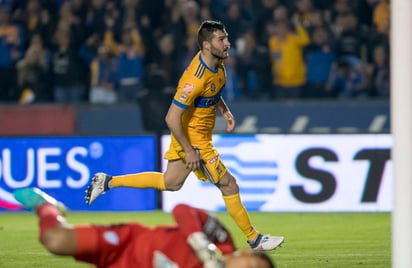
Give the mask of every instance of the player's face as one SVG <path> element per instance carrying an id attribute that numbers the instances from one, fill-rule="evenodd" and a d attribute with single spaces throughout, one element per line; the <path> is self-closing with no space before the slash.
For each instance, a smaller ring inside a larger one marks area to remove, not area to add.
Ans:
<path id="1" fill-rule="evenodd" d="M 218 30 L 219 31 L 214 32 L 214 36 L 212 40 L 211 41 L 211 55 L 218 59 L 226 59 L 229 55 L 229 53 L 230 43 L 228 39 L 228 35 L 226 32 Z"/>

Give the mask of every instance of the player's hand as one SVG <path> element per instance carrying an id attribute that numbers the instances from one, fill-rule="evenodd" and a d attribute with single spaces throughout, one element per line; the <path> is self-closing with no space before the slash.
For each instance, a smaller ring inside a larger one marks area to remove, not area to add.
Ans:
<path id="1" fill-rule="evenodd" d="M 227 126 L 226 131 L 228 132 L 232 132 L 235 126 L 235 121 L 234 117 L 232 113 L 228 111 L 227 111 L 223 113 L 223 117 L 226 121 L 227 122 Z"/>
<path id="2" fill-rule="evenodd" d="M 199 168 L 200 166 L 200 160 L 201 162 L 200 156 L 195 149 L 193 149 L 186 152 L 185 151 L 186 161 L 186 165 L 187 169 L 189 169 L 193 171 Z"/>

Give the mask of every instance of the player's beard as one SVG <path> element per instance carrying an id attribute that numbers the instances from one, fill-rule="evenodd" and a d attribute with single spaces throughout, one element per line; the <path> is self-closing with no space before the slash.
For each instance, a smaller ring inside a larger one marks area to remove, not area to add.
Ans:
<path id="1" fill-rule="evenodd" d="M 229 56 L 228 49 L 226 50 L 220 50 L 212 46 L 211 49 L 211 55 L 218 59 L 219 60 L 223 60 L 227 58 Z"/>

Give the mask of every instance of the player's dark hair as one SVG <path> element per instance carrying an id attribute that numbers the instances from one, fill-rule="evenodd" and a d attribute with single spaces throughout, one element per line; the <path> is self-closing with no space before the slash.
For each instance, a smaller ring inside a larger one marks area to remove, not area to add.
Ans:
<path id="1" fill-rule="evenodd" d="M 202 49 L 203 47 L 203 42 L 206 41 L 211 41 L 213 37 L 213 33 L 219 30 L 225 32 L 226 32 L 225 27 L 223 23 L 219 21 L 205 20 L 207 21 L 203 21 L 199 28 L 198 33 L 198 40 L 197 40 L 199 48 Z"/>
<path id="2" fill-rule="evenodd" d="M 266 263 L 268 268 L 276 268 L 276 266 L 275 264 L 269 256 L 263 252 L 258 251 L 254 251 L 253 254 L 256 258 L 257 257 L 262 260 Z"/>

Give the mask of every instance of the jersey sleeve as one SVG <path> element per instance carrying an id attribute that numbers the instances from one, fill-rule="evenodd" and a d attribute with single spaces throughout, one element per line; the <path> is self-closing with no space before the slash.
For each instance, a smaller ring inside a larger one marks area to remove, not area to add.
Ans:
<path id="1" fill-rule="evenodd" d="M 174 104 L 184 109 L 188 109 L 194 102 L 197 97 L 201 96 L 204 89 L 204 85 L 201 79 L 193 76 L 188 72 L 186 71 L 183 75 L 179 82 L 173 101 Z"/>

